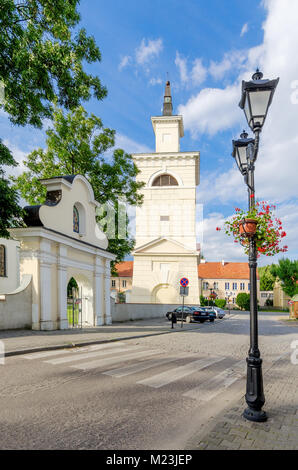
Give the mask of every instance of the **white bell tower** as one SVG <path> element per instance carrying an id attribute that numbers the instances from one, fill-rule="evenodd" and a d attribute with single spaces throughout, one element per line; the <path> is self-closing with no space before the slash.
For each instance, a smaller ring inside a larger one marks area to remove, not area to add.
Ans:
<path id="1" fill-rule="evenodd" d="M 134 154 L 133 159 L 140 171 L 136 180 L 145 182 L 145 186 L 142 191 L 144 196 L 144 201 L 142 207 L 136 209 L 136 246 L 134 254 L 134 263 L 132 297 L 132 303 L 151 303 L 178 304 L 182 301 L 179 292 L 179 279 L 185 275 L 190 281 L 189 297 L 185 301 L 190 304 L 199 304 L 198 261 L 199 254 L 197 250 L 196 235 L 196 188 L 199 183 L 199 152 L 180 152 L 180 138 L 184 136 L 183 120 L 182 116 L 172 114 L 172 102 L 170 82 L 167 82 L 164 96 L 163 115 L 151 118 L 153 129 L 155 134 L 156 152 L 151 154 Z"/>

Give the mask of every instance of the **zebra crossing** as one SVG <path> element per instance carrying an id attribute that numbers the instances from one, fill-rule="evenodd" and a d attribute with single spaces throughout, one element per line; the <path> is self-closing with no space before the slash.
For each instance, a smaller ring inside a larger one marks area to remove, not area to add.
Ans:
<path id="1" fill-rule="evenodd" d="M 227 357 L 209 356 L 194 360 L 188 355 L 168 355 L 161 349 L 148 349 L 138 345 L 129 345 L 129 343 L 117 342 L 89 346 L 80 348 L 38 352 L 25 355 L 24 358 L 28 360 L 39 360 L 51 366 L 66 366 L 73 370 L 86 371 L 98 370 L 100 374 L 116 379 L 136 375 L 135 385 L 156 389 L 160 389 L 169 385 L 178 383 L 187 377 L 191 377 L 200 371 L 208 372 L 208 377 L 203 373 L 203 378 L 199 377 L 198 385 L 181 394 L 187 399 L 203 402 L 207 402 L 226 390 L 236 382 L 244 377 L 246 372 L 245 367 L 246 361 L 242 360 L 226 367 Z M 146 377 L 138 380 L 137 374 L 146 372 Z M 163 372 L 157 372 L 159 367 L 163 368 Z M 182 360 L 184 364 L 180 365 Z"/>

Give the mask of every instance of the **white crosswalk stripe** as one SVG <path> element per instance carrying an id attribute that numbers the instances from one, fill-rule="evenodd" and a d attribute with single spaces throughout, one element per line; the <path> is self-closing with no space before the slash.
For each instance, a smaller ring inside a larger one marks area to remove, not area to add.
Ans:
<path id="1" fill-rule="evenodd" d="M 119 368 L 110 370 L 102 373 L 102 374 L 119 378 L 130 375 L 147 370 L 151 368 L 175 361 L 177 360 L 177 357 L 169 357 L 167 358 L 163 358 L 146 360 L 142 362 Z"/>
<path id="2" fill-rule="evenodd" d="M 146 385 L 155 388 L 159 388 L 176 381 L 180 379 L 193 373 L 203 369 L 224 359 L 223 357 L 213 357 L 211 358 L 204 358 L 176 368 L 172 369 L 137 382 L 139 384 Z"/>
<path id="3" fill-rule="evenodd" d="M 205 402 L 209 401 L 220 393 L 224 392 L 227 388 L 238 380 L 245 376 L 245 367 L 246 361 L 244 360 L 237 363 L 233 366 L 226 369 L 217 375 L 208 380 L 202 382 L 199 386 L 192 389 L 183 394 L 184 397 L 188 397 L 194 399 Z"/>
<path id="4" fill-rule="evenodd" d="M 32 353 L 30 354 L 24 355 L 24 358 L 29 360 L 38 359 L 59 355 L 74 353 L 74 349 L 60 349 L 58 350 L 48 351 Z M 124 346 L 124 343 L 118 342 L 114 342 L 116 343 L 109 343 L 93 345 L 87 347 L 76 349 L 75 353 L 84 351 L 109 349 L 116 348 L 120 346 Z"/>
<path id="5" fill-rule="evenodd" d="M 185 354 L 181 356 L 167 356 L 163 350 L 145 350 L 141 346 L 120 342 L 99 344 L 75 349 L 64 349 L 32 353 L 23 357 L 30 360 L 39 359 L 45 363 L 53 365 L 66 365 L 70 368 L 80 370 L 102 369 L 99 373 L 118 379 L 147 371 L 147 378 L 135 382 L 136 384 L 158 389 L 172 383 L 177 382 L 187 376 L 208 368 L 203 377 L 212 373 L 212 366 L 228 358 L 225 357 L 207 357 L 186 362 L 190 355 Z M 224 391 L 234 383 L 244 377 L 246 360 L 242 360 L 225 369 L 182 394 L 184 398 L 203 402 L 207 402 Z M 150 370 L 167 364 L 171 364 L 163 372 L 150 374 Z M 181 360 L 186 361 L 184 365 L 173 367 L 172 362 Z M 117 367 L 111 369 L 111 366 Z"/>
<path id="6" fill-rule="evenodd" d="M 142 358 L 148 356 L 159 354 L 164 351 L 158 350 L 154 350 L 152 351 L 137 351 L 124 355 L 112 358 L 106 358 L 84 363 L 79 363 L 81 364 L 70 366 L 73 368 L 81 370 L 88 370 L 97 368 L 104 367 L 123 362 L 130 360 Z"/>
<path id="7" fill-rule="evenodd" d="M 54 359 L 44 361 L 53 365 L 61 364 L 78 361 L 96 357 L 101 355 L 101 357 L 125 352 L 135 349 L 131 347 L 120 347 L 112 350 L 102 350 L 88 353 L 78 354 L 74 353 L 65 357 Z"/>

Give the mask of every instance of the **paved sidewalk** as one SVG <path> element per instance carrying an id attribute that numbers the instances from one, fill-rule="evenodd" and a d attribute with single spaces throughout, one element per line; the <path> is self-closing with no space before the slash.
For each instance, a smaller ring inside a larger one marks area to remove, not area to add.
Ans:
<path id="1" fill-rule="evenodd" d="M 253 423 L 245 420 L 242 416 L 246 403 L 244 397 L 232 409 L 226 410 L 209 423 L 205 432 L 199 434 L 188 443 L 187 449 L 210 450 L 298 450 L 298 366 L 291 363 L 290 354 L 275 363 L 264 375 L 264 388 L 266 400 L 264 408 L 268 416 L 268 421 L 264 423 Z"/>
<path id="2" fill-rule="evenodd" d="M 67 330 L 47 331 L 17 330 L 10 330 L 0 331 L 0 339 L 4 344 L 6 356 L 28 353 L 34 351 L 38 351 L 62 348 L 76 347 L 92 344 L 139 338 L 148 336 L 175 333 L 182 331 L 204 328 L 210 328 L 214 324 L 207 322 L 204 325 L 200 324 L 183 324 L 183 328 L 181 328 L 181 322 L 177 323 L 172 331 L 171 326 L 171 322 L 163 318 L 146 320 L 134 321 L 119 323 L 114 323 L 111 325 L 84 329 L 76 328 Z M 235 315 L 231 314 L 226 316 L 223 320 L 216 320 L 216 322 L 226 321 Z"/>

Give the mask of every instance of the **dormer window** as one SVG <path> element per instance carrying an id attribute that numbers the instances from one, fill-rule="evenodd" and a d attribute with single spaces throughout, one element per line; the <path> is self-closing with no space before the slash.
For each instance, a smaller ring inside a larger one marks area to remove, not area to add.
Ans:
<path id="1" fill-rule="evenodd" d="M 155 178 L 152 185 L 154 187 L 176 186 L 178 186 L 178 183 L 176 179 L 172 176 L 168 174 L 164 174 Z"/>
<path id="2" fill-rule="evenodd" d="M 73 208 L 73 231 L 77 233 L 80 233 L 80 224 L 79 211 L 77 207 L 75 205 Z"/>

